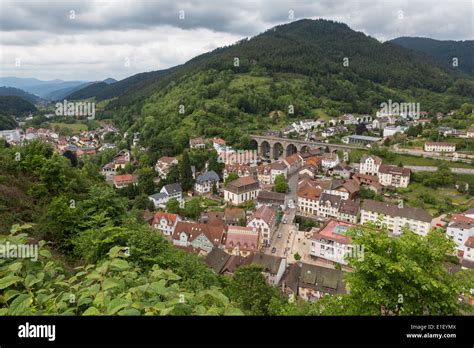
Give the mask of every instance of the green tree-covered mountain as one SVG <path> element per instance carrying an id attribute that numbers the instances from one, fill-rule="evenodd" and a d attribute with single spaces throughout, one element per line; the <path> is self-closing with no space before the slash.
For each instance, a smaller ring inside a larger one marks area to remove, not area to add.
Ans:
<path id="1" fill-rule="evenodd" d="M 118 81 L 109 78 L 103 81 L 90 84 L 67 95 L 66 99 L 74 100 L 83 99 L 94 98 L 99 101 L 116 97 L 131 90 L 136 87 L 147 83 L 147 81 L 156 79 L 172 71 L 174 69 L 168 69 L 166 70 L 156 71 L 137 74 L 122 80 Z"/>
<path id="2" fill-rule="evenodd" d="M 35 95 L 29 93 L 17 88 L 11 87 L 0 87 L 0 96 L 18 96 L 31 103 L 34 104 L 41 102 L 42 100 L 41 98 Z"/>
<path id="3" fill-rule="evenodd" d="M 416 51 L 424 53 L 433 57 L 447 66 L 452 66 L 454 57 L 458 59 L 458 68 L 463 71 L 473 76 L 474 76 L 474 40 L 457 41 L 449 40 L 437 40 L 429 38 L 417 37 L 402 37 L 391 40 L 391 42 L 400 46 Z"/>
<path id="4" fill-rule="evenodd" d="M 242 134 L 273 128 L 278 129 L 293 118 L 318 117 L 322 115 L 337 116 L 344 112 L 369 113 L 378 109 L 381 103 L 390 99 L 399 102 L 419 102 L 421 110 L 432 111 L 448 111 L 472 100 L 474 93 L 474 80 L 462 72 L 444 65 L 425 55 L 401 47 L 390 42 L 382 43 L 360 32 L 353 31 L 345 24 L 324 20 L 302 20 L 275 27 L 251 39 L 244 39 L 231 46 L 218 49 L 199 56 L 180 66 L 162 72 L 159 78 L 151 79 L 126 91 L 108 104 L 104 117 L 112 117 L 121 128 L 141 132 L 143 144 L 159 154 L 178 154 L 186 147 L 189 135 L 223 136 L 232 144 L 244 147 L 247 139 Z"/>
<path id="5" fill-rule="evenodd" d="M 4 114 L 13 115 L 23 114 L 35 111 L 37 110 L 35 106 L 31 103 L 24 99 L 18 96 L 0 96 L 0 113 Z"/>

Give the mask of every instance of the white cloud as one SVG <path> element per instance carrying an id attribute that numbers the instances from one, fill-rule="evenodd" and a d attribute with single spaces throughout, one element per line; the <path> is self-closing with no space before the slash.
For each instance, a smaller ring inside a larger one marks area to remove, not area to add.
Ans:
<path id="1" fill-rule="evenodd" d="M 373 1 L 363 0 L 302 0 L 297 2 L 277 0 L 234 0 L 226 1 L 210 0 L 166 1 L 162 0 L 60 1 L 17 1 L 1 0 L 0 5 L 0 63 L 2 76 L 12 75 L 25 77 L 99 80 L 110 76 L 119 79 L 140 72 L 160 69 L 183 63 L 195 56 L 217 47 L 230 44 L 245 36 L 253 36 L 275 25 L 290 22 L 289 14 L 294 12 L 294 20 L 302 18 L 322 18 L 338 20 L 346 23 L 355 30 L 362 31 L 380 40 L 386 40 L 401 36 L 422 36 L 440 39 L 473 39 L 473 6 L 471 0 L 453 0 L 434 4 L 428 0 Z M 125 67 L 123 60 L 130 57 L 131 67 Z M 15 67 L 15 58 L 21 58 L 21 67 Z M 179 18 L 180 10 L 184 10 L 184 19 Z M 70 11 L 75 11 L 73 20 Z M 404 18 L 398 17 L 401 10 Z"/>

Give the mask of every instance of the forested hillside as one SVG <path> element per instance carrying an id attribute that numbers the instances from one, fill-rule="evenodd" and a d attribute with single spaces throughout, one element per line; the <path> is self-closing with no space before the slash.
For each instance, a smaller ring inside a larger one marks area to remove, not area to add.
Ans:
<path id="1" fill-rule="evenodd" d="M 15 116 L 28 113 L 33 112 L 37 110 L 35 106 L 31 103 L 20 97 L 16 96 L 0 96 L 0 112 L 10 115 L 15 115 Z"/>
<path id="2" fill-rule="evenodd" d="M 112 118 L 124 129 L 141 132 L 143 144 L 165 154 L 175 154 L 181 151 L 189 136 L 198 135 L 212 136 L 217 135 L 223 136 L 233 144 L 233 139 L 243 139 L 244 131 L 266 130 L 277 124 L 283 124 L 293 118 L 335 116 L 348 112 L 355 113 L 374 113 L 383 101 L 419 102 L 422 110 L 432 112 L 447 112 L 467 102 L 472 102 L 474 94 L 474 80 L 459 71 L 445 66 L 426 56 L 400 47 L 391 43 L 382 43 L 359 32 L 355 32 L 344 24 L 323 20 L 302 20 L 274 28 L 251 39 L 244 39 L 232 46 L 221 48 L 197 57 L 156 80 L 151 80 L 126 92 L 108 104 L 105 117 Z M 269 114 L 279 115 L 270 119 Z M 294 113 L 289 112 L 292 105 Z"/>
<path id="3" fill-rule="evenodd" d="M 456 58 L 459 69 L 474 76 L 474 40 L 457 41 L 447 40 L 437 40 L 428 38 L 416 37 L 401 37 L 390 41 L 397 45 L 416 51 L 424 53 L 431 56 L 442 63 L 447 66 L 453 66 L 453 59 Z"/>
<path id="4" fill-rule="evenodd" d="M 35 95 L 29 93 L 17 88 L 9 87 L 0 87 L 0 96 L 16 96 L 20 97 L 29 102 L 33 104 L 37 103 L 41 101 L 41 98 Z"/>

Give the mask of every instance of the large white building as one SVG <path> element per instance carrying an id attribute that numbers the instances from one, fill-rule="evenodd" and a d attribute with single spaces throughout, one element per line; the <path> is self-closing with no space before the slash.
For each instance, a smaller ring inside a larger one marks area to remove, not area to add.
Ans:
<path id="1" fill-rule="evenodd" d="M 215 185 L 217 190 L 219 186 L 219 177 L 217 173 L 213 171 L 208 171 L 196 177 L 195 187 L 195 191 L 202 194 L 211 192 L 212 190 L 213 185 Z"/>
<path id="2" fill-rule="evenodd" d="M 383 186 L 390 187 L 404 188 L 408 187 L 410 180 L 411 170 L 408 168 L 400 167 L 392 165 L 386 165 L 382 164 L 382 160 L 380 157 L 372 155 L 369 156 L 365 155 L 360 159 L 360 165 L 359 170 L 360 174 L 367 175 L 377 176 L 380 184 Z"/>
<path id="3" fill-rule="evenodd" d="M 411 170 L 408 168 L 400 167 L 392 165 L 385 165 L 380 165 L 378 173 L 379 183 L 384 186 L 394 187 L 401 188 L 407 188 L 409 184 L 410 180 Z"/>
<path id="4" fill-rule="evenodd" d="M 373 155 L 369 155 L 371 156 L 364 155 L 360 160 L 360 164 L 359 171 L 361 174 L 368 175 L 372 175 L 376 176 L 378 174 L 379 168 L 382 163 L 382 159 L 380 157 Z"/>
<path id="5" fill-rule="evenodd" d="M 427 142 L 424 146 L 424 150 L 427 152 L 455 152 L 456 148 L 456 144 L 451 143 L 431 142 Z"/>
<path id="6" fill-rule="evenodd" d="M 311 246 L 309 254 L 312 256 L 326 260 L 347 265 L 349 261 L 345 258 L 349 255 L 354 255 L 350 236 L 345 235 L 349 227 L 355 226 L 350 223 L 333 219 L 331 219 L 322 229 L 312 228 L 313 235 L 311 239 Z"/>
<path id="7" fill-rule="evenodd" d="M 430 231 L 431 223 L 433 217 L 427 212 L 421 208 L 405 207 L 398 207 L 398 206 L 382 202 L 371 200 L 364 200 L 361 209 L 361 224 L 368 222 L 377 224 L 380 218 L 381 220 L 381 224 L 386 227 L 391 232 L 396 235 L 401 235 L 403 227 L 407 227 L 412 231 L 420 235 L 425 235 Z"/>
<path id="8" fill-rule="evenodd" d="M 229 183 L 224 189 L 224 200 L 231 203 L 235 205 L 239 205 L 244 203 L 250 200 L 255 200 L 260 190 L 260 186 L 258 182 L 254 178 L 250 176 L 245 176 L 237 179 Z"/>
<path id="9" fill-rule="evenodd" d="M 474 222 L 470 221 L 458 221 L 450 224 L 447 228 L 446 234 L 455 242 L 458 253 L 461 256 L 466 255 L 467 251 L 474 256 L 474 252 L 471 250 L 467 250 L 466 243 L 470 237 L 474 237 Z"/>
<path id="10" fill-rule="evenodd" d="M 254 212 L 247 223 L 247 227 L 255 229 L 260 233 L 260 239 L 264 246 L 269 246 L 271 238 L 276 226 L 276 214 L 275 210 L 265 205 L 262 205 Z"/>

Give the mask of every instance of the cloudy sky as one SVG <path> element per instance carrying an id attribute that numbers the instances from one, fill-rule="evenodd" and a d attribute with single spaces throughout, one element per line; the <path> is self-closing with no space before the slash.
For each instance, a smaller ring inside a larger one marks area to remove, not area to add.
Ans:
<path id="1" fill-rule="evenodd" d="M 121 79 L 136 73 L 161 69 L 183 63 L 197 55 L 221 46 L 230 44 L 244 37 L 251 37 L 273 26 L 303 18 L 324 18 L 345 22 L 355 30 L 361 31 L 382 41 L 401 36 L 419 36 L 447 40 L 465 40 L 474 38 L 474 0 L 449 0 L 444 1 L 424 0 L 299 0 L 295 1 L 269 0 L 191 0 L 185 1 L 175 0 L 94 0 L 69 1 L 63 0 L 0 0 L 0 76 L 36 77 L 41 79 L 88 80 L 100 80 L 110 77 Z"/>

